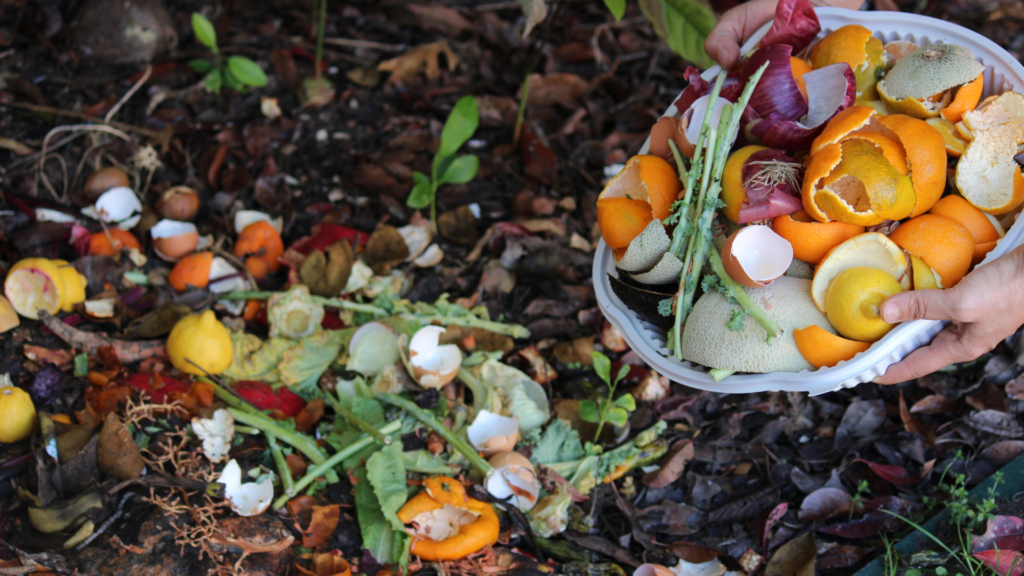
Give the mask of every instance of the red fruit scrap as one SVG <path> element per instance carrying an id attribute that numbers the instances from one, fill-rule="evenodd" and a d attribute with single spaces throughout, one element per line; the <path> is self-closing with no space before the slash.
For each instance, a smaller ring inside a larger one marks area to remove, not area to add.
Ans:
<path id="1" fill-rule="evenodd" d="M 240 396 L 259 410 L 275 412 L 279 411 L 287 417 L 295 417 L 305 408 L 306 402 L 300 397 L 286 388 L 279 388 L 276 393 L 272 385 L 262 382 L 245 380 L 237 382 L 233 387 L 234 391 Z"/>
<path id="2" fill-rule="evenodd" d="M 170 394 L 177 393 L 184 394 L 189 391 L 189 386 L 184 383 L 169 377 L 156 373 L 136 373 L 127 377 L 125 382 L 130 386 L 146 393 L 154 403 L 161 404 L 166 402 Z"/>

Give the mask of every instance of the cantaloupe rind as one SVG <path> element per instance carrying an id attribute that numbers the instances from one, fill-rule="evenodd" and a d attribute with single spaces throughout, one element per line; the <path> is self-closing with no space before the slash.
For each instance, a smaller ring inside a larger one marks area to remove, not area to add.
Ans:
<path id="1" fill-rule="evenodd" d="M 724 296 L 716 292 L 705 293 L 695 304 L 687 319 L 683 332 L 681 345 L 684 359 L 710 368 L 757 373 L 780 371 L 795 372 L 814 368 L 799 352 L 792 334 L 796 329 L 816 325 L 831 333 L 835 333 L 824 314 L 818 311 L 810 298 L 810 280 L 782 276 L 767 287 L 746 289 L 749 295 L 785 332 L 767 344 L 764 329 L 751 318 L 744 319 L 742 330 L 733 332 L 726 325 L 740 306 L 728 302 Z"/>
<path id="2" fill-rule="evenodd" d="M 923 99 L 945 92 L 953 88 L 972 82 L 984 71 L 984 66 L 975 60 L 973 52 L 968 48 L 953 44 L 933 44 L 921 48 L 905 56 L 886 74 L 879 87 L 884 83 L 884 90 L 891 99 L 898 101 L 908 98 Z"/>
<path id="3" fill-rule="evenodd" d="M 660 220 L 653 219 L 644 230 L 631 241 L 621 259 L 616 262 L 616 267 L 626 272 L 639 273 L 651 270 L 660 260 L 670 246 L 671 240 Z"/>
<path id="4" fill-rule="evenodd" d="M 812 299 L 819 311 L 825 312 L 825 299 L 828 287 L 833 278 L 846 269 L 865 266 L 875 268 L 888 273 L 899 282 L 904 289 L 910 289 L 910 276 L 908 272 L 908 262 L 903 250 L 886 236 L 876 232 L 869 232 L 854 237 L 842 243 L 827 254 L 816 269 L 811 289 Z"/>
<path id="5" fill-rule="evenodd" d="M 666 251 L 653 268 L 645 272 L 631 275 L 633 279 L 644 284 L 659 285 L 673 282 L 679 283 L 683 265 L 683 263 L 673 254 Z"/>
<path id="6" fill-rule="evenodd" d="M 1024 202 L 1024 175 L 1014 158 L 1022 135 L 1016 123 L 1010 122 L 986 129 L 974 131 L 974 138 L 968 145 L 956 168 L 956 185 L 962 196 L 970 203 L 984 212 L 996 215 L 1008 213 Z"/>

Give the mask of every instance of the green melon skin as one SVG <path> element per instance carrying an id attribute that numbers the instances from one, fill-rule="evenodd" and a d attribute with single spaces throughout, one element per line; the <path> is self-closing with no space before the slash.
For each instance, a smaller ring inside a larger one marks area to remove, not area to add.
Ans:
<path id="1" fill-rule="evenodd" d="M 985 69 L 984 65 L 976 61 L 971 50 L 962 46 L 950 44 L 933 44 L 918 49 L 900 60 L 884 77 L 886 94 L 894 100 L 902 100 L 906 98 L 926 98 L 975 80 Z"/>
<path id="2" fill-rule="evenodd" d="M 683 359 L 712 368 L 752 373 L 781 372 L 795 372 L 814 369 L 799 353 L 792 331 L 815 324 L 831 333 L 836 333 L 824 314 L 817 309 L 811 297 L 811 280 L 783 276 L 768 286 L 761 288 L 746 288 L 747 292 L 784 331 L 782 336 L 772 339 L 770 345 L 765 342 L 765 330 L 750 316 L 745 317 L 742 331 L 732 331 L 725 325 L 731 318 L 732 311 L 741 309 L 738 305 L 729 303 L 724 296 L 716 292 L 706 293 L 698 300 L 687 319 L 682 336 Z"/>

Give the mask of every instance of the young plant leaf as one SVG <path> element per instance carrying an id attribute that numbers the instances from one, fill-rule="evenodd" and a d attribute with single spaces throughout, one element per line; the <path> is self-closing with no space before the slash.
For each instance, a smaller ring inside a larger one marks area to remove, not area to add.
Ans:
<path id="1" fill-rule="evenodd" d="M 628 423 L 629 414 L 625 409 L 618 407 L 614 407 L 609 410 L 607 416 L 608 421 L 614 424 L 618 427 L 623 427 Z"/>
<path id="2" fill-rule="evenodd" d="M 217 69 L 214 69 L 206 75 L 204 82 L 204 89 L 208 92 L 219 93 L 221 89 L 223 82 L 221 71 Z"/>
<path id="3" fill-rule="evenodd" d="M 214 53 L 219 53 L 215 28 L 210 20 L 198 12 L 192 13 L 192 27 L 197 40 L 204 45 L 214 51 Z"/>
<path id="4" fill-rule="evenodd" d="M 704 50 L 704 43 L 717 21 L 715 14 L 708 4 L 699 0 L 639 0 L 640 8 L 651 23 L 657 35 L 663 39 L 673 51 L 703 69 L 713 66 L 714 62 Z"/>
<path id="5" fill-rule="evenodd" d="M 617 406 L 629 412 L 635 411 L 636 407 L 635 399 L 631 394 L 627 393 L 617 398 L 613 403 L 614 406 Z"/>
<path id="6" fill-rule="evenodd" d="M 625 0 L 604 0 L 604 3 L 615 18 L 618 21 L 623 18 L 626 8 L 626 4 Z"/>
<path id="7" fill-rule="evenodd" d="M 249 86 L 258 87 L 266 86 L 268 80 L 266 75 L 260 66 L 256 63 L 248 58 L 241 56 L 231 56 L 228 60 L 228 67 L 232 74 L 241 82 Z"/>
<path id="8" fill-rule="evenodd" d="M 467 95 L 457 101 L 443 127 L 439 149 L 436 158 L 445 158 L 452 155 L 473 135 L 479 124 L 479 116 L 475 96 Z"/>
<path id="9" fill-rule="evenodd" d="M 610 361 L 607 356 L 600 352 L 594 351 L 592 354 L 595 373 L 606 383 L 610 385 L 611 384 L 610 375 Z"/>
<path id="10" fill-rule="evenodd" d="M 243 93 L 247 91 L 245 84 L 240 81 L 232 72 L 230 68 L 225 68 L 223 71 L 223 79 L 226 86 L 232 90 L 239 93 Z"/>
<path id="11" fill-rule="evenodd" d="M 620 368 L 615 380 L 616 385 L 619 382 L 629 374 L 633 366 L 629 364 L 623 364 Z"/>
<path id="12" fill-rule="evenodd" d="M 188 62 L 189 67 L 193 69 L 196 72 L 202 74 L 209 72 L 213 69 L 213 63 L 206 59 L 199 58 L 197 59 L 193 59 Z"/>
<path id="13" fill-rule="evenodd" d="M 416 183 L 407 199 L 407 206 L 418 210 L 430 205 L 433 196 L 431 184 L 429 176 L 417 171 L 413 173 L 413 178 Z"/>
<path id="14" fill-rule="evenodd" d="M 468 182 L 474 178 L 478 171 L 479 167 L 479 159 L 476 155 L 468 154 L 456 158 L 449 163 L 439 180 L 439 183 L 456 184 L 462 184 Z"/>
<path id="15" fill-rule="evenodd" d="M 582 420 L 586 422 L 595 423 L 599 421 L 600 416 L 597 404 L 591 400 L 584 400 L 579 403 L 579 415 Z"/>

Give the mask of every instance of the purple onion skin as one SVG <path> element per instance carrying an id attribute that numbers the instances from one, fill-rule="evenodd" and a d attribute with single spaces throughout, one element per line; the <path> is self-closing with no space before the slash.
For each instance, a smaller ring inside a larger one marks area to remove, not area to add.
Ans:
<path id="1" fill-rule="evenodd" d="M 793 53 L 799 53 L 810 44 L 820 31 L 821 26 L 813 7 L 808 0 L 780 0 L 777 6 L 773 25 L 761 40 L 761 45 L 766 46 L 778 44 L 784 44 L 792 46 Z"/>
<path id="2" fill-rule="evenodd" d="M 763 119 L 775 114 L 790 120 L 798 120 L 807 114 L 808 108 L 807 100 L 800 91 L 793 73 L 790 59 L 792 46 L 779 44 L 760 48 L 751 55 L 744 65 L 741 78 L 744 84 L 766 61 L 768 66 L 750 98 L 749 104 Z"/>
<path id="3" fill-rule="evenodd" d="M 828 119 L 817 126 L 808 128 L 799 123 L 776 114 L 765 117 L 750 128 L 750 132 L 766 146 L 789 151 L 807 150 L 831 119 L 837 114 L 854 104 L 856 97 L 856 81 L 852 69 L 847 68 L 845 75 L 848 82 L 846 95 L 842 103 Z"/>
<path id="4" fill-rule="evenodd" d="M 700 72 L 696 67 L 689 66 L 684 73 L 684 78 L 689 84 L 683 91 L 679 98 L 676 100 L 675 105 L 680 115 L 685 114 L 697 99 L 707 94 L 711 88 L 711 84 L 705 80 L 700 76 Z"/>
<path id="5" fill-rule="evenodd" d="M 738 218 L 738 223 L 743 224 L 771 218 L 795 212 L 803 208 L 799 190 L 794 190 L 786 181 L 770 187 L 752 183 L 751 179 L 763 168 L 753 163 L 757 162 L 774 161 L 799 164 L 795 159 L 782 151 L 769 149 L 756 152 L 748 158 L 741 170 L 741 177 L 748 200 L 741 206 Z"/>

